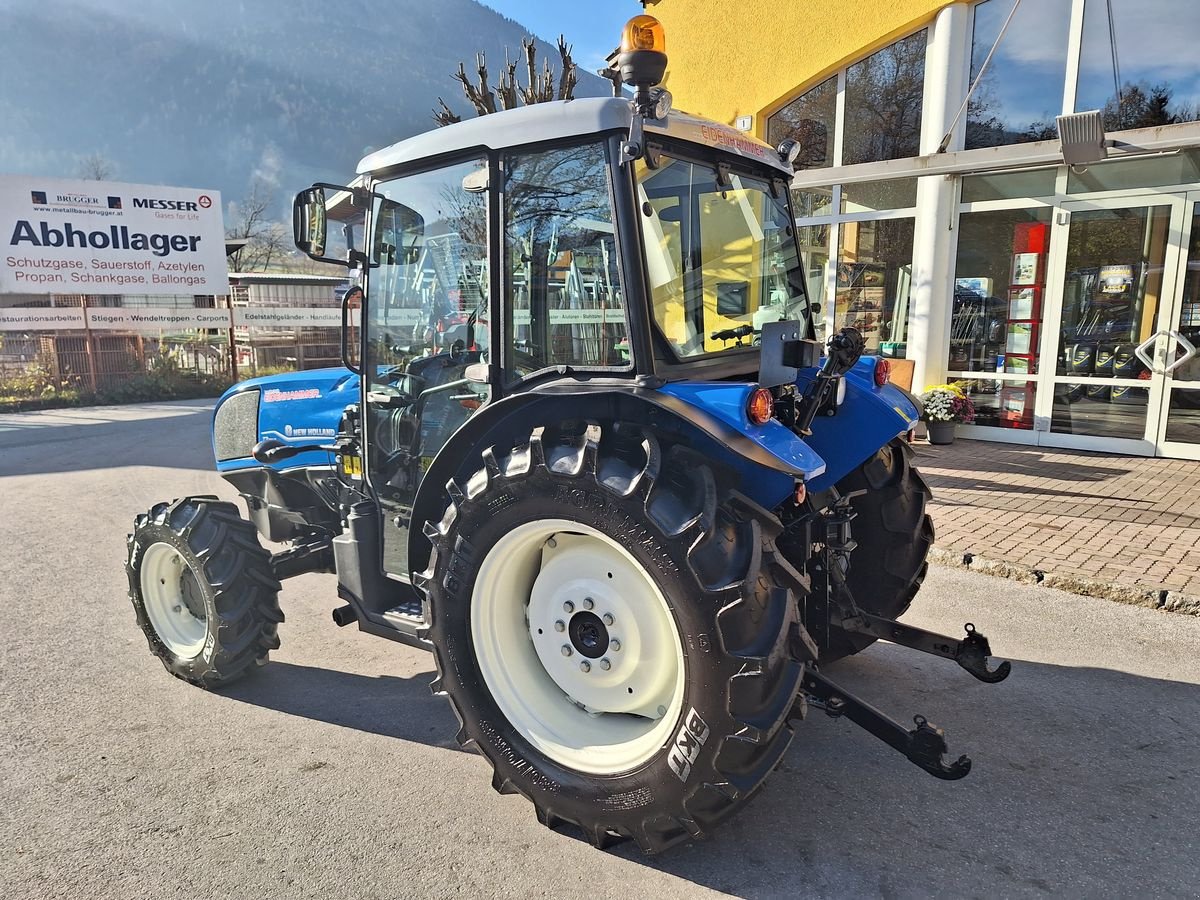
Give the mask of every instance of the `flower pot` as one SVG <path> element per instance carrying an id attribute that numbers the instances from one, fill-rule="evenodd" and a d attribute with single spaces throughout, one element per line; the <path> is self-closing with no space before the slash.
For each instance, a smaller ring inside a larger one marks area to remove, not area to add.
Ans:
<path id="1" fill-rule="evenodd" d="M 928 439 L 930 444 L 950 444 L 954 442 L 956 422 L 937 422 L 931 421 L 927 423 Z"/>

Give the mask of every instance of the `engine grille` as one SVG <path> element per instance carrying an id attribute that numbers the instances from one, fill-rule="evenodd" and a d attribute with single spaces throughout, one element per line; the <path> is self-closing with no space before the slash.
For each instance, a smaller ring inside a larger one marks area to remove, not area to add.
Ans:
<path id="1" fill-rule="evenodd" d="M 218 461 L 249 457 L 254 446 L 258 441 L 258 417 L 260 393 L 259 389 L 251 389 L 233 395 L 218 407 L 214 421 L 214 448 Z"/>

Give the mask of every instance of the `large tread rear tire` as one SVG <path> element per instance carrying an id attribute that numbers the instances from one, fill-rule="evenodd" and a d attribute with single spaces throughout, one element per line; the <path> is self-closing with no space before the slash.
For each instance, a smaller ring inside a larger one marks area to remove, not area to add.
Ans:
<path id="1" fill-rule="evenodd" d="M 533 803 L 539 821 L 551 827 L 564 821 L 576 824 L 597 847 L 626 836 L 649 854 L 706 834 L 748 801 L 780 761 L 793 735 L 788 719 L 803 671 L 788 650 L 798 619 L 799 574 L 775 549 L 779 520 L 736 492 L 719 489 L 712 469 L 697 454 L 677 445 L 664 449 L 654 434 L 635 426 L 584 424 L 570 430 L 535 429 L 528 443 L 502 456 L 485 450 L 479 471 L 465 484 L 448 484 L 451 501 L 440 523 L 425 528 L 434 546 L 429 568 L 417 580 L 427 591 L 438 676 L 433 689 L 446 695 L 460 721 L 459 744 L 483 754 L 494 770 L 493 786 L 501 793 L 521 793 Z M 471 621 L 478 573 L 499 540 L 530 523 L 564 519 L 617 539 L 658 586 L 670 609 L 683 654 L 683 702 L 665 740 L 631 770 L 596 774 L 578 770 L 543 752 L 503 713 L 476 654 Z"/>
<path id="2" fill-rule="evenodd" d="M 241 516 L 238 506 L 212 497 L 189 497 L 156 505 L 147 513 L 136 517 L 134 531 L 128 537 L 127 577 L 137 623 L 145 634 L 151 651 L 172 675 L 207 690 L 234 681 L 251 668 L 267 663 L 269 651 L 279 647 L 278 625 L 285 620 L 277 599 L 281 586 L 272 569 L 269 553 L 260 545 L 255 527 Z M 169 597 L 170 571 L 178 569 L 178 593 L 202 616 L 187 624 L 202 640 L 202 646 L 180 651 L 180 633 L 167 627 L 161 635 L 153 620 L 156 614 L 162 622 L 163 601 L 146 593 L 157 577 L 146 568 L 146 558 L 165 562 L 160 566 L 163 595 Z"/>
<path id="3" fill-rule="evenodd" d="M 867 492 L 851 500 L 855 515 L 850 528 L 858 547 L 852 552 L 846 582 L 858 607 L 871 614 L 894 619 L 906 612 L 921 586 L 928 568 L 927 556 L 934 540 L 934 526 L 926 510 L 932 491 L 912 462 L 913 451 L 906 441 L 897 438 L 883 447 L 862 465 L 838 483 L 837 490 L 844 494 L 856 491 Z M 829 646 L 819 647 L 821 662 L 829 662 L 859 652 L 877 640 L 869 636 L 831 628 Z"/>

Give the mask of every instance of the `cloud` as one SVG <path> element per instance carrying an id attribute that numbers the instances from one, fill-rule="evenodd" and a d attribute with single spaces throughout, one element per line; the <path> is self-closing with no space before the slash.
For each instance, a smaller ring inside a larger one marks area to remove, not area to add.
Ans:
<path id="1" fill-rule="evenodd" d="M 280 174 L 283 167 L 283 160 L 277 147 L 272 143 L 268 143 L 263 149 L 258 163 L 252 174 L 252 178 L 272 187 L 278 187 L 280 183 Z"/>

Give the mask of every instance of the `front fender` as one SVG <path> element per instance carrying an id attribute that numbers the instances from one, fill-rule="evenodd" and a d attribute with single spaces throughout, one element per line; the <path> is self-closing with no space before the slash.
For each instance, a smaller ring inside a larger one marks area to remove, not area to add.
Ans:
<path id="1" fill-rule="evenodd" d="M 878 357 L 864 355 L 845 377 L 846 387 L 845 399 L 834 416 L 818 416 L 811 426 L 812 433 L 805 442 L 826 461 L 826 469 L 821 475 L 809 482 L 809 489 L 819 492 L 833 486 L 893 439 L 906 433 L 915 427 L 921 415 L 916 399 L 909 392 L 889 383 L 879 386 L 875 384 L 874 375 Z M 798 390 L 803 391 L 815 375 L 816 369 L 802 371 L 797 380 Z"/>

